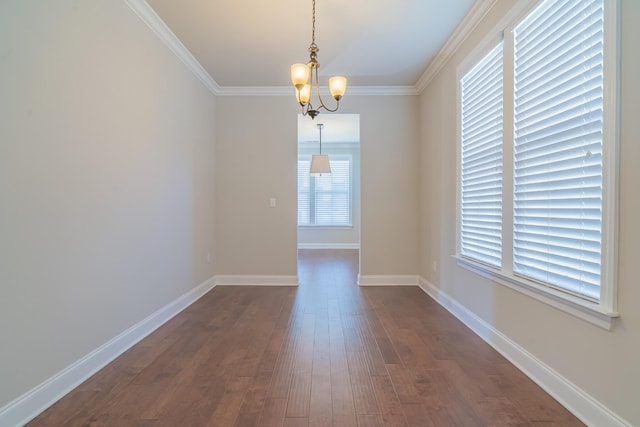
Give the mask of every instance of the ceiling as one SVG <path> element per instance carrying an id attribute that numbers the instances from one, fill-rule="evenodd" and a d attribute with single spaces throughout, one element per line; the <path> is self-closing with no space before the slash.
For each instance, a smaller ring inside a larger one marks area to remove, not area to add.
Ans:
<path id="1" fill-rule="evenodd" d="M 349 86 L 413 86 L 471 8 L 475 0 L 394 0 L 316 0 L 316 43 L 320 49 L 319 54 L 321 83 L 330 75 L 343 75 L 348 78 Z M 148 4 L 199 62 L 220 87 L 278 87 L 290 85 L 289 68 L 292 63 L 309 61 L 307 49 L 311 41 L 311 0 L 147 0 Z"/>

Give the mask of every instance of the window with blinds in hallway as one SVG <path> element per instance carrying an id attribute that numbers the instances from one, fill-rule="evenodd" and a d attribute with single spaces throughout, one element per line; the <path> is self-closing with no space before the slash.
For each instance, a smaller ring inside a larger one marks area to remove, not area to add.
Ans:
<path id="1" fill-rule="evenodd" d="M 310 176 L 310 159 L 298 159 L 298 226 L 351 226 L 351 159 L 335 159 L 330 157 L 331 174 L 317 177 Z"/>

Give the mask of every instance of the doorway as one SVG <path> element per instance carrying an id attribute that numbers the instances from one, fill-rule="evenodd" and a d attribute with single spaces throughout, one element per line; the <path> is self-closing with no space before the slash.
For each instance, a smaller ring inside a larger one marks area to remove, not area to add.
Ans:
<path id="1" fill-rule="evenodd" d="M 360 250 L 360 114 L 332 114 L 320 115 L 314 120 L 298 114 L 298 122 L 297 207 L 297 250 Z M 331 173 L 318 176 L 311 176 L 310 171 L 312 156 L 321 152 L 329 157 Z"/>

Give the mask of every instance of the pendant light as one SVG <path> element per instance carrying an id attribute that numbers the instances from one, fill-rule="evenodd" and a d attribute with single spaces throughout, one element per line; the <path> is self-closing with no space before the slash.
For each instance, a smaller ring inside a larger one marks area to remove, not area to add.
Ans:
<path id="1" fill-rule="evenodd" d="M 320 154 L 314 154 L 312 157 L 310 171 L 310 175 L 316 177 L 327 175 L 331 173 L 330 164 L 329 160 L 328 155 L 322 155 L 322 130 L 324 126 L 323 124 L 316 124 L 319 131 Z"/>

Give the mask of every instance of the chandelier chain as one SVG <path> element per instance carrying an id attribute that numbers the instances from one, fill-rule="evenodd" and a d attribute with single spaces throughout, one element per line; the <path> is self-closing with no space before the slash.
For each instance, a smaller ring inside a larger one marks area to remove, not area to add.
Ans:
<path id="1" fill-rule="evenodd" d="M 312 46 L 316 45 L 315 44 L 315 32 L 316 14 L 316 4 L 315 0 L 312 0 Z"/>

